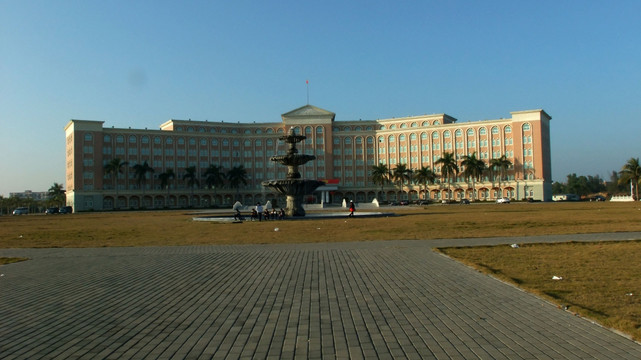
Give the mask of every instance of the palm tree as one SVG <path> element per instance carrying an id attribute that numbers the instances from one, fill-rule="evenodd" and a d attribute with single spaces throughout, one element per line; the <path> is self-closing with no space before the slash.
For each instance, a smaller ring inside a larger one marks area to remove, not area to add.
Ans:
<path id="1" fill-rule="evenodd" d="M 241 164 L 240 166 L 236 166 L 231 169 L 227 172 L 227 178 L 229 182 L 229 186 L 236 189 L 236 199 L 240 201 L 239 189 L 241 184 L 243 185 L 247 185 L 247 174 L 245 169 Z"/>
<path id="2" fill-rule="evenodd" d="M 639 200 L 639 186 L 638 186 L 641 182 L 641 166 L 639 162 L 639 158 L 630 158 L 619 173 L 620 178 L 618 179 L 619 184 L 624 184 L 629 182 L 633 183 L 636 190 L 635 194 L 636 194 L 635 200 Z"/>
<path id="3" fill-rule="evenodd" d="M 380 184 L 381 188 L 381 199 L 382 201 L 383 187 L 385 183 L 389 183 L 390 179 L 390 172 L 388 166 L 382 163 L 378 163 L 380 164 L 372 166 L 371 179 L 376 185 Z"/>
<path id="4" fill-rule="evenodd" d="M 144 197 L 147 177 L 147 173 L 153 173 L 154 169 L 148 165 L 147 161 L 146 161 L 142 164 L 137 164 L 132 167 L 134 171 L 136 180 L 137 180 L 138 186 L 142 188 L 143 194 L 143 199 Z"/>
<path id="5" fill-rule="evenodd" d="M 198 178 L 197 180 L 196 172 L 196 168 L 195 166 L 191 166 L 186 168 L 185 169 L 185 173 L 183 176 L 183 180 L 187 182 L 187 185 L 190 189 L 190 203 L 193 199 L 193 195 L 194 187 L 199 185 L 200 184 Z"/>
<path id="6" fill-rule="evenodd" d="M 458 176 L 459 168 L 457 162 L 453 153 L 445 152 L 442 157 L 434 163 L 441 165 L 441 174 L 444 180 L 446 180 L 448 184 L 448 200 L 452 199 L 451 185 L 453 178 L 454 180 Z"/>
<path id="7" fill-rule="evenodd" d="M 63 189 L 63 185 L 55 182 L 54 183 L 48 190 L 48 194 L 47 194 L 50 201 L 51 201 L 59 206 L 63 206 L 66 202 L 66 196 L 65 192 L 67 192 Z"/>
<path id="8" fill-rule="evenodd" d="M 472 180 L 472 200 L 475 200 L 475 180 L 480 180 L 481 177 L 486 168 L 486 163 L 476 157 L 476 151 L 471 155 L 465 155 L 460 165 L 464 166 L 463 174 L 465 178 L 468 178 Z"/>
<path id="9" fill-rule="evenodd" d="M 167 169 L 166 171 L 162 173 L 158 176 L 161 182 L 161 188 L 167 190 L 167 194 L 169 195 L 170 184 L 170 180 L 176 179 L 175 178 L 175 174 L 173 170 L 174 169 Z"/>
<path id="10" fill-rule="evenodd" d="M 106 164 L 104 166 L 105 175 L 113 174 L 113 179 L 114 187 L 116 194 L 114 208 L 118 209 L 118 188 L 117 181 L 118 175 L 122 173 L 122 168 L 128 165 L 128 162 L 122 160 L 118 158 L 114 158 Z"/>
<path id="11" fill-rule="evenodd" d="M 405 181 L 409 181 L 411 177 L 411 170 L 407 168 L 406 164 L 398 164 L 394 169 L 392 172 L 392 178 L 394 181 L 399 183 L 399 190 L 400 190 L 397 194 L 397 201 L 400 200 L 399 197 L 399 192 L 403 192 L 403 186 L 405 182 Z"/>
<path id="12" fill-rule="evenodd" d="M 415 172 L 415 180 L 418 182 L 419 186 L 424 185 L 427 193 L 427 188 L 428 184 L 432 183 L 433 184 L 435 182 L 436 178 L 436 174 L 428 167 L 423 166 Z M 424 198 L 425 200 L 425 195 Z"/>
<path id="13" fill-rule="evenodd" d="M 214 202 L 216 197 L 216 187 L 223 187 L 225 179 L 225 175 L 222 171 L 222 167 L 212 164 L 210 164 L 203 175 L 205 177 L 205 181 L 207 188 L 214 190 Z"/>
<path id="14" fill-rule="evenodd" d="M 499 191 L 500 195 L 499 198 L 503 196 L 501 185 L 501 179 L 505 177 L 505 172 L 512 166 L 512 162 L 504 155 L 498 158 L 492 159 L 490 163 L 490 167 L 495 175 L 497 170 L 499 174 L 498 178 L 499 182 Z"/>

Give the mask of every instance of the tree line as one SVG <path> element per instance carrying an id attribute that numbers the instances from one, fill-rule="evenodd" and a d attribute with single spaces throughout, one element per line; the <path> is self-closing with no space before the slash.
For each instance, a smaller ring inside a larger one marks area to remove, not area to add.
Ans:
<path id="1" fill-rule="evenodd" d="M 620 171 L 612 171 L 609 181 L 605 181 L 597 175 L 593 176 L 578 176 L 575 173 L 567 175 L 566 183 L 554 182 L 552 186 L 553 194 L 575 194 L 581 196 L 586 196 L 598 193 L 607 193 L 611 195 L 623 194 L 625 195 L 630 194 L 630 187 L 632 186 L 635 199 L 639 199 L 639 186 L 641 183 L 641 167 L 639 162 L 639 158 L 630 158 L 622 167 Z"/>
<path id="2" fill-rule="evenodd" d="M 440 176 L 443 182 L 447 183 L 448 189 L 449 199 L 452 199 L 452 191 L 451 186 L 460 175 L 472 183 L 474 189 L 476 181 L 480 181 L 484 175 L 488 174 L 491 179 L 498 180 L 499 191 L 501 188 L 501 180 L 506 178 L 507 172 L 514 164 L 504 155 L 498 158 L 493 159 L 487 164 L 482 160 L 477 157 L 476 152 L 470 155 L 463 156 L 460 165 L 453 153 L 446 152 L 434 164 L 440 165 Z M 409 169 L 406 164 L 399 164 L 391 170 L 386 164 L 380 163 L 371 167 L 371 175 L 370 177 L 374 184 L 382 186 L 379 195 L 379 200 L 385 184 L 393 183 L 401 189 L 407 183 L 408 185 L 412 183 L 419 185 L 419 192 L 430 184 L 436 183 L 439 175 L 428 166 L 424 166 L 416 170 Z"/>
<path id="3" fill-rule="evenodd" d="M 211 163 L 208 168 L 204 171 L 202 175 L 206 189 L 212 189 L 215 195 L 216 189 L 227 185 L 231 188 L 236 190 L 236 197 L 239 198 L 241 185 L 247 185 L 247 174 L 246 170 L 242 165 L 236 166 L 226 171 L 221 167 Z M 119 174 L 123 173 L 123 169 L 130 164 L 118 158 L 114 158 L 104 166 L 105 175 L 112 175 L 114 190 L 118 193 L 117 179 Z M 134 172 L 134 176 L 138 185 L 142 190 L 144 195 L 148 173 L 153 174 L 155 171 L 146 161 L 141 164 L 136 164 L 131 167 Z M 196 166 L 191 166 L 186 168 L 182 175 L 182 179 L 193 195 L 193 190 L 200 187 L 201 183 L 197 175 L 197 170 Z M 166 171 L 159 174 L 160 188 L 169 192 L 172 184 L 178 176 L 173 169 L 167 169 Z"/>

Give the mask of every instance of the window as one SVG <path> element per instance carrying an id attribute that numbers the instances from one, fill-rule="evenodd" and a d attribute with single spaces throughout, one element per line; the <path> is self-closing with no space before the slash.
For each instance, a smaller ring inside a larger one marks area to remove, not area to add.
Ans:
<path id="1" fill-rule="evenodd" d="M 438 132 L 433 132 L 432 134 L 432 138 L 435 139 L 439 139 L 439 135 Z"/>
<path id="2" fill-rule="evenodd" d="M 180 145 L 184 145 L 185 143 L 185 142 L 184 138 L 178 138 L 178 144 Z"/>
<path id="3" fill-rule="evenodd" d="M 479 134 L 481 135 L 485 135 L 487 134 L 487 130 L 486 128 L 482 128 L 479 130 Z"/>
<path id="4" fill-rule="evenodd" d="M 129 143 L 136 143 L 137 139 L 136 140 L 136 136 L 132 135 L 129 138 Z"/>
<path id="5" fill-rule="evenodd" d="M 92 134 L 88 133 L 86 133 L 84 137 L 84 140 L 87 141 L 92 141 L 93 137 L 92 138 Z"/>
<path id="6" fill-rule="evenodd" d="M 173 139 L 170 137 L 169 136 L 166 140 L 166 144 L 169 145 L 173 144 Z"/>
<path id="7" fill-rule="evenodd" d="M 124 137 L 122 135 L 118 135 L 116 138 L 116 142 L 119 143 L 123 143 L 124 141 Z"/>
<path id="8" fill-rule="evenodd" d="M 455 131 L 455 136 L 457 137 L 462 136 L 462 130 L 458 129 Z"/>
<path id="9" fill-rule="evenodd" d="M 492 134 L 499 134 L 499 130 L 498 127 L 494 126 L 491 130 Z"/>
<path id="10" fill-rule="evenodd" d="M 110 142 L 111 140 L 111 136 L 109 135 L 104 135 L 103 141 L 106 142 Z"/>
<path id="11" fill-rule="evenodd" d="M 506 126 L 504 132 L 505 130 L 506 135 L 507 133 L 511 133 L 511 128 L 508 124 L 508 126 Z"/>
<path id="12" fill-rule="evenodd" d="M 530 129 L 530 124 L 524 124 L 523 127 L 523 131 L 529 131 Z"/>
<path id="13" fill-rule="evenodd" d="M 443 137 L 446 138 L 450 138 L 451 133 L 450 132 L 449 130 L 446 130 L 444 133 Z"/>

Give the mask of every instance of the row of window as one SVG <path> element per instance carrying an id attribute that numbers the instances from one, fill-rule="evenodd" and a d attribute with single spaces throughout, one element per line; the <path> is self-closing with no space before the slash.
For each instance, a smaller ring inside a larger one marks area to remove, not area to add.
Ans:
<path id="1" fill-rule="evenodd" d="M 148 144 L 151 138 L 147 135 L 141 135 L 139 141 L 143 144 Z M 116 143 L 125 143 L 125 135 L 115 135 Z M 139 137 L 135 135 L 129 135 L 128 139 L 129 143 L 136 143 Z M 94 136 L 90 133 L 86 133 L 84 137 L 85 141 L 92 141 Z M 105 143 L 111 143 L 111 135 L 105 134 L 103 139 Z M 161 144 L 162 140 L 160 136 L 155 136 L 153 140 L 154 144 Z M 499 134 L 500 130 L 497 126 L 491 128 L 491 134 Z M 442 137 L 447 138 L 451 137 L 451 130 L 445 130 Z M 483 127 L 479 129 L 479 135 L 487 135 L 487 129 Z M 468 136 L 475 136 L 475 129 L 468 129 L 466 132 Z M 462 136 L 463 132 L 460 128 L 454 131 L 456 137 Z M 166 137 L 165 144 L 173 144 L 173 137 Z M 505 134 L 511 133 L 511 126 L 507 125 L 504 129 Z M 305 127 L 305 134 L 312 134 L 312 127 Z M 530 124 L 523 124 L 523 131 L 530 130 Z M 432 132 L 432 138 L 435 139 L 439 138 L 439 132 Z M 196 145 L 196 138 L 189 138 L 190 145 Z M 322 134 L 324 128 L 320 126 L 316 128 L 317 133 Z M 184 144 L 184 138 L 180 137 L 177 140 L 179 144 Z M 201 145 L 205 145 L 207 141 L 205 138 L 200 140 Z M 394 135 L 389 135 L 389 141 L 394 141 Z M 405 140 L 405 135 L 401 134 L 400 141 Z M 428 136 L 424 132 L 421 137 L 424 139 Z M 254 132 L 259 134 L 263 132 L 259 129 Z M 297 134 L 299 131 L 298 127 L 294 127 L 295 131 Z M 416 139 L 416 135 L 412 133 L 412 140 Z M 362 137 L 356 137 L 357 141 L 362 141 Z M 284 129 L 279 129 L 278 132 L 282 133 Z M 396 125 L 393 125 L 389 128 L 394 129 Z M 351 141 L 349 137 L 344 141 Z M 366 130 L 371 130 L 371 127 L 367 127 Z M 369 136 L 367 142 L 371 143 Z M 357 126 L 355 130 L 361 129 Z M 216 138 L 211 141 L 218 141 Z M 273 141 L 272 138 L 266 141 Z M 384 129 L 385 125 L 380 126 Z M 262 140 L 256 140 L 257 143 Z M 317 140 L 322 139 L 320 136 Z M 336 137 L 335 142 L 339 139 Z M 338 130 L 338 128 L 333 129 Z"/>

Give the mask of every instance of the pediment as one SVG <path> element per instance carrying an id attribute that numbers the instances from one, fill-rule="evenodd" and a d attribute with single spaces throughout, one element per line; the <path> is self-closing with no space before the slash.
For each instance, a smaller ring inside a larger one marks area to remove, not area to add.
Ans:
<path id="1" fill-rule="evenodd" d="M 316 117 L 330 117 L 334 120 L 335 113 L 308 104 L 308 105 L 303 106 L 291 111 L 281 115 L 283 119 L 288 118 L 293 118 Z"/>

